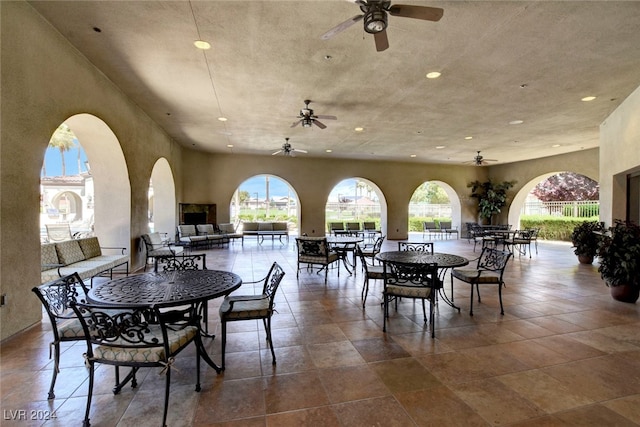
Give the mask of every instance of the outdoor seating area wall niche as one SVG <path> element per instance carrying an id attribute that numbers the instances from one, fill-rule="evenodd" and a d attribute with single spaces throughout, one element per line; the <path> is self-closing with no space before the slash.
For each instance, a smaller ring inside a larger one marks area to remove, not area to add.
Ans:
<path id="1" fill-rule="evenodd" d="M 193 225 L 204 224 L 217 224 L 217 215 L 216 204 L 193 204 L 179 203 L 179 224 Z"/>

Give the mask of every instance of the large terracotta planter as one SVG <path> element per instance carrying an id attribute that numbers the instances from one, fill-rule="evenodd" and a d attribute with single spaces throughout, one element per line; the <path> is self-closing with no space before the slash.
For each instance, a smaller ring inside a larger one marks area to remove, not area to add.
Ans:
<path id="1" fill-rule="evenodd" d="M 611 295 L 615 300 L 623 302 L 631 303 L 635 303 L 638 299 L 640 295 L 640 288 L 630 285 L 620 285 L 618 286 L 610 286 Z"/>
<path id="2" fill-rule="evenodd" d="M 580 254 L 579 256 L 578 254 L 578 259 L 581 264 L 592 264 L 594 260 L 594 257 L 589 255 L 584 254 Z"/>

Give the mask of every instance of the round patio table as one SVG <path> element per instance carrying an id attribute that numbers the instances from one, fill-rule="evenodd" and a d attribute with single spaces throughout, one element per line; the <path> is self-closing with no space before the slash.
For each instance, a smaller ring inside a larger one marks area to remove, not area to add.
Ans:
<path id="1" fill-rule="evenodd" d="M 364 237 L 357 235 L 337 235 L 335 236 L 327 236 L 327 242 L 340 256 L 346 269 L 350 275 L 355 273 L 356 259 L 355 250 L 356 244 L 364 241 Z M 353 256 L 352 255 L 353 260 L 350 262 L 347 255 L 348 252 L 352 252 Z M 353 267 L 353 271 L 349 268 L 349 267 Z"/>
<path id="2" fill-rule="evenodd" d="M 393 262 L 409 264 L 419 264 L 436 263 L 440 272 L 439 275 L 443 284 L 447 269 L 461 267 L 469 264 L 469 259 L 458 255 L 443 253 L 437 253 L 431 254 L 427 252 L 419 251 L 391 251 L 387 252 L 380 252 L 375 258 L 382 262 Z M 448 298 L 444 292 L 444 285 L 438 292 L 446 303 L 460 312 L 460 308 L 453 303 L 453 278 L 451 284 L 451 299 Z"/>
<path id="3" fill-rule="evenodd" d="M 88 299 L 93 303 L 150 307 L 156 304 L 163 304 L 163 306 L 200 305 L 205 309 L 208 300 L 227 295 L 240 287 L 243 280 L 236 274 L 230 272 L 217 270 L 186 270 L 182 271 L 152 272 L 118 278 L 103 283 L 95 284 L 88 294 Z M 201 349 L 204 360 L 220 374 L 221 369 L 211 360 L 203 345 Z"/>

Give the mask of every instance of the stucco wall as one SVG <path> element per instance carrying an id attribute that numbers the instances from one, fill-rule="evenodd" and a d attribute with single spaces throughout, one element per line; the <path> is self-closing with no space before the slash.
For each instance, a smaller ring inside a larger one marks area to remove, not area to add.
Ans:
<path id="1" fill-rule="evenodd" d="M 626 204 L 627 182 L 626 175 L 631 172 L 637 172 L 640 168 L 640 87 L 629 96 L 623 102 L 600 126 L 600 161 L 599 166 L 602 179 L 600 183 L 601 194 L 600 198 L 601 206 L 610 207 L 604 211 L 601 207 L 601 219 L 609 226 L 614 219 L 626 219 Z"/>
<path id="2" fill-rule="evenodd" d="M 91 64 L 25 2 L 4 2 L 0 3 L 1 34 L 1 84 L 0 177 L 0 292 L 7 295 L 7 304 L 0 308 L 0 341 L 41 320 L 41 304 L 29 289 L 40 283 L 39 192 L 40 171 L 48 141 L 59 124 L 75 114 L 88 113 L 101 119 L 115 135 L 123 151 L 131 194 L 111 196 L 131 207 L 124 220 L 130 227 L 126 236 L 134 264 L 140 262 L 136 246 L 137 237 L 147 230 L 147 192 L 153 164 L 160 157 L 166 157 L 175 171 L 180 189 L 181 149 L 143 112 L 125 97 L 118 88 Z"/>

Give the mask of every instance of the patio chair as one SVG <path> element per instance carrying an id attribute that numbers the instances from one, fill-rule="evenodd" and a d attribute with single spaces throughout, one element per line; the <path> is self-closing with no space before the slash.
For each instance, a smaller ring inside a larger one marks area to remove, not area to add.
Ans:
<path id="1" fill-rule="evenodd" d="M 320 265 L 318 273 L 324 269 L 325 273 L 325 284 L 327 281 L 328 269 L 331 264 L 336 263 L 338 271 L 338 277 L 340 272 L 340 266 L 339 262 L 341 258 L 339 253 L 330 249 L 326 237 L 303 237 L 296 238 L 297 252 L 297 278 L 299 278 L 299 272 L 302 264 L 306 264 L 308 270 L 312 270 L 314 265 Z"/>
<path id="2" fill-rule="evenodd" d="M 405 263 L 391 262 L 387 261 L 383 265 L 384 284 L 383 297 L 384 301 L 383 332 L 386 332 L 386 325 L 389 314 L 389 302 L 395 298 L 396 310 L 398 305 L 398 298 L 420 299 L 422 303 L 423 314 L 425 323 L 429 320 L 432 338 L 435 338 L 434 311 L 436 294 L 440 284 L 438 277 L 438 268 L 436 263 L 413 263 L 409 264 Z M 425 304 L 425 300 L 429 301 L 430 309 L 429 318 L 427 318 Z"/>
<path id="3" fill-rule="evenodd" d="M 481 300 L 479 289 L 479 285 L 497 285 L 500 305 L 500 314 L 504 315 L 502 296 L 502 289 L 504 285 L 503 276 L 507 263 L 512 255 L 510 251 L 502 251 L 492 248 L 484 247 L 475 268 L 454 268 L 451 272 L 452 286 L 454 278 L 470 284 L 471 288 L 470 309 L 470 316 L 473 316 L 474 285 L 478 295 L 478 301 L 480 304 Z"/>
<path id="4" fill-rule="evenodd" d="M 59 242 L 67 240 L 72 240 L 73 238 L 70 228 L 70 224 L 66 223 L 64 224 L 45 224 L 47 234 L 47 238 L 49 242 Z"/>
<path id="5" fill-rule="evenodd" d="M 165 255 L 155 257 L 154 268 L 154 272 L 162 271 L 166 272 L 171 271 L 200 270 L 206 270 L 206 254 L 193 254 Z M 208 309 L 207 300 L 198 307 L 194 305 L 194 308 L 199 315 L 203 325 L 204 325 L 203 330 L 208 337 Z"/>
<path id="6" fill-rule="evenodd" d="M 150 259 L 153 264 L 155 264 L 155 257 L 165 257 L 167 256 L 172 257 L 182 253 L 184 249 L 182 246 L 173 246 L 163 239 L 160 233 L 156 232 L 152 233 L 140 235 L 143 243 L 144 243 L 146 252 L 144 271 L 146 271 Z"/>
<path id="7" fill-rule="evenodd" d="M 329 234 L 338 234 L 345 231 L 344 223 L 342 222 L 330 222 L 328 226 L 329 232 Z"/>
<path id="8" fill-rule="evenodd" d="M 414 251 L 427 252 L 433 255 L 434 253 L 434 242 L 418 242 L 420 243 L 412 242 L 398 242 L 398 251 Z"/>
<path id="9" fill-rule="evenodd" d="M 361 247 L 361 250 L 365 260 L 370 260 L 370 265 L 373 265 L 375 260 L 375 256 L 380 253 L 384 239 L 387 237 L 383 235 L 377 238 L 373 244 L 366 244 Z"/>
<path id="10" fill-rule="evenodd" d="M 361 296 L 363 303 L 363 309 L 365 306 L 367 297 L 369 289 L 369 280 L 384 280 L 384 273 L 383 266 L 379 265 L 369 265 L 366 260 L 359 245 L 356 245 L 355 252 L 356 256 L 360 259 L 363 267 L 364 273 L 364 281 Z"/>
<path id="11" fill-rule="evenodd" d="M 369 241 L 373 241 L 375 237 L 379 234 L 381 234 L 381 231 L 376 229 L 376 223 L 373 221 L 367 222 L 369 221 L 365 221 L 364 223 L 363 221 L 363 229 Z"/>
<path id="12" fill-rule="evenodd" d="M 54 388 L 59 371 L 60 359 L 60 343 L 64 342 L 85 340 L 85 336 L 81 325 L 70 306 L 70 302 L 86 301 L 88 289 L 78 274 L 74 273 L 32 288 L 32 290 L 40 300 L 50 320 L 53 334 L 53 341 L 49 344 L 53 349 L 54 362 L 52 379 L 47 399 L 55 398 Z"/>
<path id="13" fill-rule="evenodd" d="M 439 225 L 441 232 L 445 235 L 447 239 L 453 234 L 455 234 L 457 240 L 459 237 L 459 232 L 457 228 L 452 226 L 452 222 L 450 221 L 440 221 Z"/>
<path id="14" fill-rule="evenodd" d="M 356 236 L 363 232 L 362 231 L 362 230 L 359 222 L 347 222 L 346 225 L 346 231 L 350 234 Z"/>
<path id="15" fill-rule="evenodd" d="M 236 321 L 262 319 L 265 328 L 267 344 L 270 348 L 272 357 L 272 364 L 276 365 L 276 358 L 273 346 L 271 328 L 271 318 L 273 314 L 275 305 L 274 300 L 276 292 L 285 273 L 278 263 L 274 262 L 266 276 L 261 280 L 253 282 L 243 282 L 243 285 L 254 284 L 262 284 L 262 293 L 257 295 L 230 295 L 226 297 L 220 307 L 220 314 L 222 333 L 222 339 L 221 348 L 222 356 L 221 369 L 225 370 L 226 337 L 227 322 Z"/>
<path id="16" fill-rule="evenodd" d="M 437 227 L 436 223 L 432 221 L 430 222 L 425 221 L 424 223 L 423 221 L 423 240 L 425 237 L 425 235 L 430 238 L 433 235 L 439 235 L 441 232 L 440 228 Z"/>
<path id="17" fill-rule="evenodd" d="M 196 391 L 200 392 L 200 362 L 202 345 L 199 327 L 193 324 L 193 315 L 191 306 L 184 310 L 184 320 L 177 321 L 176 310 L 172 310 L 166 314 L 161 311 L 162 305 L 150 307 L 139 307 L 77 303 L 71 305 L 84 331 L 87 347 L 85 362 L 89 370 L 89 380 L 87 401 L 83 425 L 90 426 L 89 418 L 94 386 L 95 368 L 97 364 L 131 367 L 133 371 L 146 367 L 158 367 L 165 377 L 164 406 L 161 426 L 166 426 L 170 391 L 171 374 L 174 358 L 192 342 L 196 343 Z M 167 316 L 172 317 L 169 322 Z"/>

